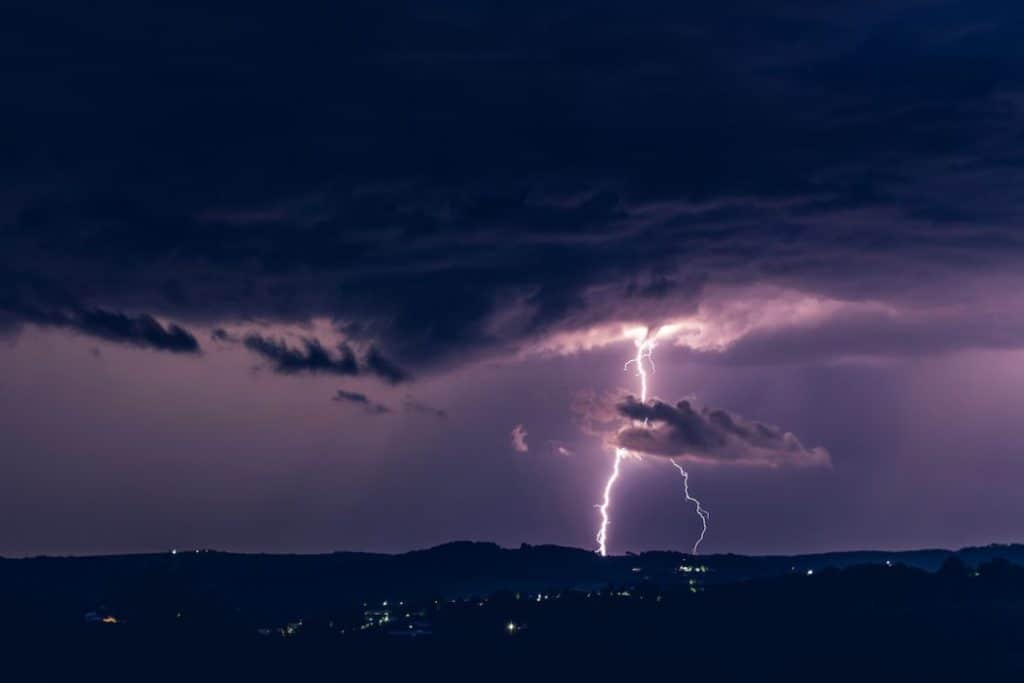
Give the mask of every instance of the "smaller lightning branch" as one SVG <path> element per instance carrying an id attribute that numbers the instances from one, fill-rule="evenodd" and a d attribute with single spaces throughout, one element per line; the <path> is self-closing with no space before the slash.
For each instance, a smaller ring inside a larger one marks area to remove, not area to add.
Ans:
<path id="1" fill-rule="evenodd" d="M 700 534 L 692 548 L 691 554 L 696 555 L 698 552 L 699 546 L 704 539 L 707 529 L 707 524 L 711 514 L 703 508 L 699 500 L 691 496 L 688 489 L 688 474 L 685 469 L 674 460 L 671 460 L 672 464 L 678 469 L 683 479 L 685 497 L 687 501 L 691 502 L 695 505 L 696 511 L 701 521 L 702 527 Z"/>

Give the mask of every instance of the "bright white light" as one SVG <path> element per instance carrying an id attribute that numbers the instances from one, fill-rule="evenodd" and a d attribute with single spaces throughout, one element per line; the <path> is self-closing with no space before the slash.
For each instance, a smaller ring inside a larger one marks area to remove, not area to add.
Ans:
<path id="1" fill-rule="evenodd" d="M 611 500 L 611 493 L 620 473 L 621 462 L 625 455 L 625 449 L 616 449 L 612 474 L 607 481 L 604 488 L 603 501 L 598 507 L 601 515 L 601 523 L 596 537 L 599 547 L 598 553 L 603 557 L 607 555 L 607 532 L 609 524 L 609 508 Z"/>

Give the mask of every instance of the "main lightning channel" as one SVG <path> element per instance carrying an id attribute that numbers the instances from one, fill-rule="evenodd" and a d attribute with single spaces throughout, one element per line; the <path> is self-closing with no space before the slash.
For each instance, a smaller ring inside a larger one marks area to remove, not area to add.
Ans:
<path id="1" fill-rule="evenodd" d="M 611 500 L 611 492 L 620 474 L 621 463 L 626 455 L 625 449 L 616 448 L 614 463 L 612 473 L 606 483 L 603 495 L 603 501 L 601 505 L 597 506 L 600 512 L 601 518 L 601 522 L 596 539 L 599 546 L 599 554 L 603 557 L 607 555 L 607 532 L 609 524 L 609 508 Z"/>
<path id="2" fill-rule="evenodd" d="M 622 461 L 629 456 L 629 451 L 622 448 L 616 448 L 612 472 L 605 484 L 602 504 L 597 506 L 600 513 L 601 521 L 596 538 L 598 545 L 598 552 L 602 557 L 607 556 L 607 540 L 610 517 L 611 494 L 620 474 Z M 637 350 L 636 355 L 625 363 L 624 370 L 628 370 L 631 364 L 635 364 L 638 375 L 641 381 L 641 402 L 646 403 L 648 384 L 648 374 L 644 363 L 645 359 L 650 365 L 652 373 L 654 369 L 652 353 L 655 344 L 655 340 L 646 336 L 642 338 L 637 338 L 636 343 Z"/>

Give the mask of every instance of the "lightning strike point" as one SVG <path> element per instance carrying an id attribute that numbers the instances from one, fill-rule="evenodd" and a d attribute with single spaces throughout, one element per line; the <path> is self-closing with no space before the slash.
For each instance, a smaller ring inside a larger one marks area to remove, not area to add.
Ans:
<path id="1" fill-rule="evenodd" d="M 701 520 L 702 528 L 699 536 L 693 546 L 691 552 L 692 555 L 697 555 L 699 546 L 704 539 L 707 531 L 707 522 L 710 517 L 710 513 L 703 508 L 699 500 L 691 496 L 688 489 L 688 474 L 685 469 L 674 460 L 669 461 L 678 469 L 683 479 L 684 489 L 684 494 L 687 501 L 694 503 L 698 516 Z"/>
<path id="2" fill-rule="evenodd" d="M 625 449 L 616 449 L 613 470 L 604 488 L 603 501 L 598 507 L 601 517 L 601 523 L 596 538 L 599 547 L 597 552 L 603 557 L 607 557 L 607 534 L 609 523 L 609 509 L 612 490 L 619 476 L 620 472 L 621 463 L 626 455 Z"/>

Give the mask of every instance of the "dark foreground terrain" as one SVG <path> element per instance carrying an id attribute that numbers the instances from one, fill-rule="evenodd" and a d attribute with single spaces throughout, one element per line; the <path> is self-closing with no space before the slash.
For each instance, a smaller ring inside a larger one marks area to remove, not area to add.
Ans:
<path id="1" fill-rule="evenodd" d="M 902 553 L 851 553 L 789 557 L 692 556 L 658 552 L 604 559 L 578 549 L 527 546 L 511 551 L 489 544 L 459 543 L 397 556 L 344 553 L 315 556 L 250 556 L 198 551 L 115 557 L 0 560 L 0 648 L 10 680 L 429 680 L 521 678 L 574 680 L 649 677 L 695 680 L 967 680 L 998 675 L 1021 681 L 1024 663 L 1024 546 Z"/>

